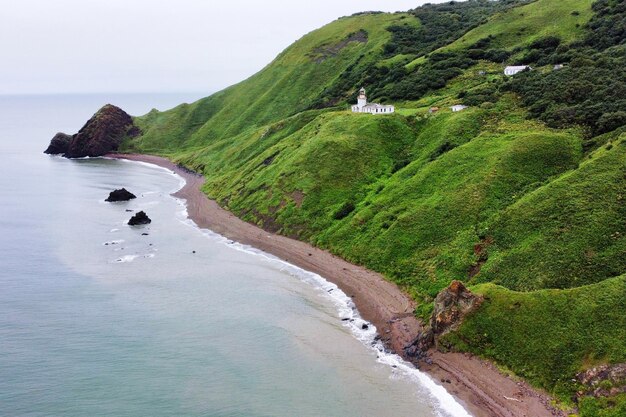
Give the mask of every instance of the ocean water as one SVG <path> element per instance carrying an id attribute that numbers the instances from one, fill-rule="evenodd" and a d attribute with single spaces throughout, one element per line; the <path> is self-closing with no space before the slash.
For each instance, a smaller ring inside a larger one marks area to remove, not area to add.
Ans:
<path id="1" fill-rule="evenodd" d="M 0 97 L 1 198 L 0 203 L 0 416 L 467 416 L 466 412 L 444 389 L 416 370 L 372 344 L 375 330 L 360 331 L 361 320 L 347 297 L 322 278 L 198 228 L 187 219 L 184 204 L 169 194 L 182 186 L 182 179 L 166 170 L 142 163 L 101 159 L 66 160 L 41 153 L 56 131 L 75 133 L 100 106 L 111 101 L 133 114 L 142 114 L 154 107 L 164 109 L 202 96 L 186 95 L 48 96 Z M 128 203 L 104 203 L 109 191 L 125 186 L 139 197 Z M 144 209 L 154 222 L 146 227 L 132 228 L 125 224 L 133 212 Z"/>

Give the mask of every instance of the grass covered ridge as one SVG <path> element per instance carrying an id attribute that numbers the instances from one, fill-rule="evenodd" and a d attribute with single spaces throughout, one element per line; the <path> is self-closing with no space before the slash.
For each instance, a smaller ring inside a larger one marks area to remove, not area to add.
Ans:
<path id="1" fill-rule="evenodd" d="M 598 364 L 626 361 L 626 353 L 623 348 L 626 332 L 626 274 L 597 284 L 566 290 L 542 290 L 531 292 L 517 292 L 492 284 L 485 284 L 474 287 L 473 290 L 486 298 L 478 311 L 467 319 L 460 330 L 444 337 L 443 343 L 462 350 L 493 358 L 519 375 L 566 398 L 581 388 L 573 376 L 589 367 Z M 589 408 L 593 408 L 591 399 L 586 399 Z"/>

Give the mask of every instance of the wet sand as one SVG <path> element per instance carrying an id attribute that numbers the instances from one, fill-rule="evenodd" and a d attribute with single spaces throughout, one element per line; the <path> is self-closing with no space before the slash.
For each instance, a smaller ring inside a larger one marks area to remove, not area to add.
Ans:
<path id="1" fill-rule="evenodd" d="M 199 227 L 211 230 L 232 240 L 255 247 L 309 271 L 315 272 L 336 285 L 352 298 L 362 317 L 375 325 L 382 339 L 388 348 L 404 357 L 404 348 L 413 342 L 421 329 L 421 324 L 414 316 L 415 302 L 394 284 L 386 280 L 382 275 L 350 263 L 327 252 L 300 241 L 265 231 L 257 226 L 243 221 L 208 198 L 201 190 L 204 178 L 180 167 L 168 160 L 157 156 L 132 154 L 112 154 L 107 157 L 151 163 L 172 170 L 185 179 L 187 184 L 173 196 L 186 200 L 188 215 Z M 565 414 L 552 408 L 548 396 L 533 389 L 525 382 L 517 381 L 503 374 L 488 362 L 460 353 L 443 353 L 430 351 L 431 364 L 420 362 L 417 366 L 439 382 L 461 402 L 470 413 L 477 417 L 532 417 L 565 416 Z"/>

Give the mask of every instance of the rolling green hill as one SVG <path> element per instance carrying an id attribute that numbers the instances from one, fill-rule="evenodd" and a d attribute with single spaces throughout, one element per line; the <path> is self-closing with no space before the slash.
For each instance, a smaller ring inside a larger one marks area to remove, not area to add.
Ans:
<path id="1" fill-rule="evenodd" d="M 379 272 L 403 287 L 420 303 L 416 314 L 426 319 L 431 312 L 433 298 L 454 279 L 463 280 L 487 300 L 457 331 L 446 336 L 445 347 L 477 353 L 557 395 L 567 405 L 579 405 L 583 416 L 619 416 L 626 406 L 626 394 L 589 397 L 575 376 L 595 365 L 626 362 L 624 276 L 626 269 L 626 79 L 626 5 L 618 0 L 505 0 L 501 1 L 471 0 L 466 2 L 429 5 L 402 14 L 366 13 L 340 19 L 303 37 L 252 78 L 197 102 L 135 118 L 143 133 L 125 142 L 122 150 L 164 155 L 206 176 L 204 192 L 240 217 L 262 227 L 309 242 Z M 346 109 L 362 85 L 379 101 L 395 103 L 399 112 L 386 117 L 352 113 Z M 530 64 L 534 70 L 509 79 L 502 74 L 505 65 Z M 464 103 L 470 108 L 455 114 L 447 107 Z"/>

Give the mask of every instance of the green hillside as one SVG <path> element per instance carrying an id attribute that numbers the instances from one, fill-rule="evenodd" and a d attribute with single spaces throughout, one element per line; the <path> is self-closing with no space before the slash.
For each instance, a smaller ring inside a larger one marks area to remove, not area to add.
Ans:
<path id="1" fill-rule="evenodd" d="M 307 241 L 351 261 L 380 272 L 407 290 L 420 304 L 415 314 L 427 320 L 435 295 L 454 279 L 463 280 L 487 300 L 456 332 L 447 335 L 443 346 L 482 355 L 554 394 L 567 406 L 579 406 L 582 416 L 619 416 L 626 406 L 624 394 L 590 397 L 574 381 L 577 374 L 595 365 L 625 362 L 626 185 L 626 5 L 619 0 L 471 0 L 426 6 L 400 14 L 368 13 L 342 18 L 299 39 L 258 74 L 210 97 L 163 112 L 153 111 L 134 120 L 144 133 L 125 142 L 122 150 L 164 155 L 206 176 L 204 192 L 243 219 L 270 230 Z M 366 86 L 371 100 L 394 103 L 399 111 L 383 117 L 348 112 L 359 87 Z M 534 69 L 511 78 L 503 75 L 504 65 L 528 64 Z M 470 108 L 454 114 L 448 106 L 465 103 Z"/>
<path id="2" fill-rule="evenodd" d="M 245 131 L 278 121 L 308 109 L 325 87 L 330 84 L 345 70 L 359 61 L 376 59 L 376 54 L 391 37 L 386 27 L 401 21 L 411 25 L 419 25 L 418 21 L 406 14 L 368 14 L 357 17 L 340 19 L 305 36 L 285 50 L 269 65 L 248 80 L 192 104 L 184 104 L 166 112 L 152 112 L 136 121 L 145 134 L 132 145 L 140 149 L 158 153 L 178 151 L 180 147 L 205 146 L 208 141 L 232 137 Z"/>
<path id="3" fill-rule="evenodd" d="M 564 42 L 571 42 L 584 35 L 584 24 L 592 17 L 591 1 L 583 0 L 561 0 L 556 2 L 551 0 L 538 0 L 529 4 L 509 10 L 494 16 L 486 23 L 472 30 L 445 48 L 448 49 L 461 49 L 469 46 L 490 35 L 494 37 L 494 43 L 503 48 L 513 48 L 523 45 L 528 45 L 534 41 L 549 36 L 556 36 Z"/>

